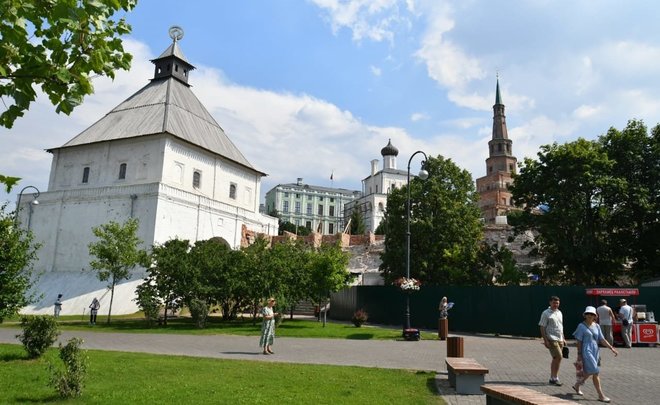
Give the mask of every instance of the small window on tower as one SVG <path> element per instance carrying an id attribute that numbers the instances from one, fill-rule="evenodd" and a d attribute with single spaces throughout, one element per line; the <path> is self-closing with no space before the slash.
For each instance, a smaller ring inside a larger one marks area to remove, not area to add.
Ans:
<path id="1" fill-rule="evenodd" d="M 119 172 L 118 179 L 122 180 L 126 178 L 126 172 L 127 164 L 125 163 L 121 163 L 119 168 Z"/>
<path id="2" fill-rule="evenodd" d="M 199 188 L 201 183 L 201 172 L 197 171 L 194 171 L 193 174 L 193 187 L 195 188 Z"/>
<path id="3" fill-rule="evenodd" d="M 89 179 L 90 169 L 90 167 L 84 167 L 83 172 L 82 183 L 88 183 Z"/>
<path id="4" fill-rule="evenodd" d="M 229 198 L 234 199 L 236 199 L 236 192 L 237 186 L 235 183 L 231 183 L 230 185 L 229 192 Z"/>
<path id="5" fill-rule="evenodd" d="M 502 152 L 502 144 L 498 144 L 498 152 Z"/>

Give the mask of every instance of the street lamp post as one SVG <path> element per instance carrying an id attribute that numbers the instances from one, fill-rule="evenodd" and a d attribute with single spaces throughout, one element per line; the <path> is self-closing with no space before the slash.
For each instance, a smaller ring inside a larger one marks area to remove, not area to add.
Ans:
<path id="1" fill-rule="evenodd" d="M 410 170 L 411 162 L 414 156 L 420 153 L 424 156 L 424 162 L 428 160 L 427 156 L 423 151 L 419 150 L 412 154 L 408 162 L 407 171 L 407 195 L 406 218 L 406 275 L 407 279 L 410 279 L 410 238 L 411 234 L 410 229 L 411 194 L 410 189 Z M 410 321 L 410 306 L 409 299 L 410 295 L 408 292 L 406 296 L 405 329 L 409 329 L 411 328 Z M 428 172 L 422 168 L 417 176 L 422 180 L 426 180 L 428 177 Z M 405 330 L 404 331 L 404 337 L 406 337 Z"/>
<path id="2" fill-rule="evenodd" d="M 17 203 L 14 218 L 14 226 L 18 226 L 18 215 L 19 215 L 21 199 L 24 191 L 30 188 L 34 189 L 36 191 L 33 195 L 33 199 L 30 203 L 30 208 L 28 222 L 28 231 L 31 225 L 32 205 L 38 205 L 39 203 L 37 199 L 40 195 L 40 191 L 34 186 L 29 185 L 23 188 L 18 195 Z"/>

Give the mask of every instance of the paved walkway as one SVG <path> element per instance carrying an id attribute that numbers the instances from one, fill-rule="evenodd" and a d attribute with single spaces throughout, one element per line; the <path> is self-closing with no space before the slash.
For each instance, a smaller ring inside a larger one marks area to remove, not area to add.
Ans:
<path id="1" fill-rule="evenodd" d="M 273 347 L 276 354 L 269 356 L 262 355 L 258 343 L 258 338 L 226 335 L 200 336 L 184 335 L 103 333 L 78 331 L 72 332 L 62 332 L 61 341 L 65 341 L 74 336 L 84 339 L 86 348 L 106 350 L 277 362 L 344 365 L 436 371 L 438 390 L 447 403 L 463 405 L 486 404 L 485 395 L 457 395 L 448 385 L 445 361 L 446 341 L 375 341 L 299 338 L 277 338 Z M 547 382 L 549 374 L 550 356 L 539 339 L 466 335 L 454 335 L 464 337 L 464 355 L 475 359 L 490 370 L 485 382 L 523 385 L 560 398 L 574 400 L 580 403 L 598 403 L 596 393 L 590 381 L 583 387 L 584 397 L 572 396 L 570 387 L 574 381 L 575 346 L 571 344 L 571 360 L 562 362 L 560 376 L 565 384 L 561 387 L 549 386 Z M 619 348 L 620 354 L 616 359 L 608 350 L 602 351 L 603 362 L 601 377 L 604 391 L 615 404 L 650 405 L 660 403 L 660 348 L 640 347 L 631 349 Z M 15 337 L 21 330 L 10 328 L 0 328 L 0 343 L 19 343 Z"/>

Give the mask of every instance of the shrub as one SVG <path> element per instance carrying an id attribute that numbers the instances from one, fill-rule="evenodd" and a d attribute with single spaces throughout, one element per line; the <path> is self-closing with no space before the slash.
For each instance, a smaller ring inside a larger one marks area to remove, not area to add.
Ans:
<path id="1" fill-rule="evenodd" d="M 64 371 L 51 364 L 49 366 L 49 370 L 51 374 L 49 385 L 55 388 L 62 399 L 79 396 L 82 394 L 82 390 L 87 373 L 87 367 L 88 359 L 85 351 L 80 348 L 84 340 L 77 338 L 71 338 L 65 346 L 59 345 L 60 357 L 64 364 Z"/>
<path id="2" fill-rule="evenodd" d="M 195 321 L 197 328 L 205 328 L 208 315 L 209 311 L 209 308 L 205 301 L 195 298 L 190 301 L 189 308 L 192 319 Z"/>
<path id="3" fill-rule="evenodd" d="M 356 327 L 361 327 L 363 323 L 365 323 L 368 319 L 368 314 L 365 310 L 361 309 L 358 309 L 354 314 L 351 320 Z"/>
<path id="4" fill-rule="evenodd" d="M 16 336 L 22 343 L 30 358 L 39 358 L 49 347 L 53 345 L 60 333 L 58 329 L 58 325 L 55 319 L 50 316 L 23 316 L 21 319 L 21 326 L 23 330 L 22 334 Z"/>

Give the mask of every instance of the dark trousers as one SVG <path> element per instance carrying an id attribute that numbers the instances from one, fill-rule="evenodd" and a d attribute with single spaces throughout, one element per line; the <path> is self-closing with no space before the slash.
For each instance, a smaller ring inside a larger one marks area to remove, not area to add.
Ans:
<path id="1" fill-rule="evenodd" d="M 93 310 L 92 311 L 90 314 L 90 323 L 96 323 L 97 313 L 97 311 Z"/>

